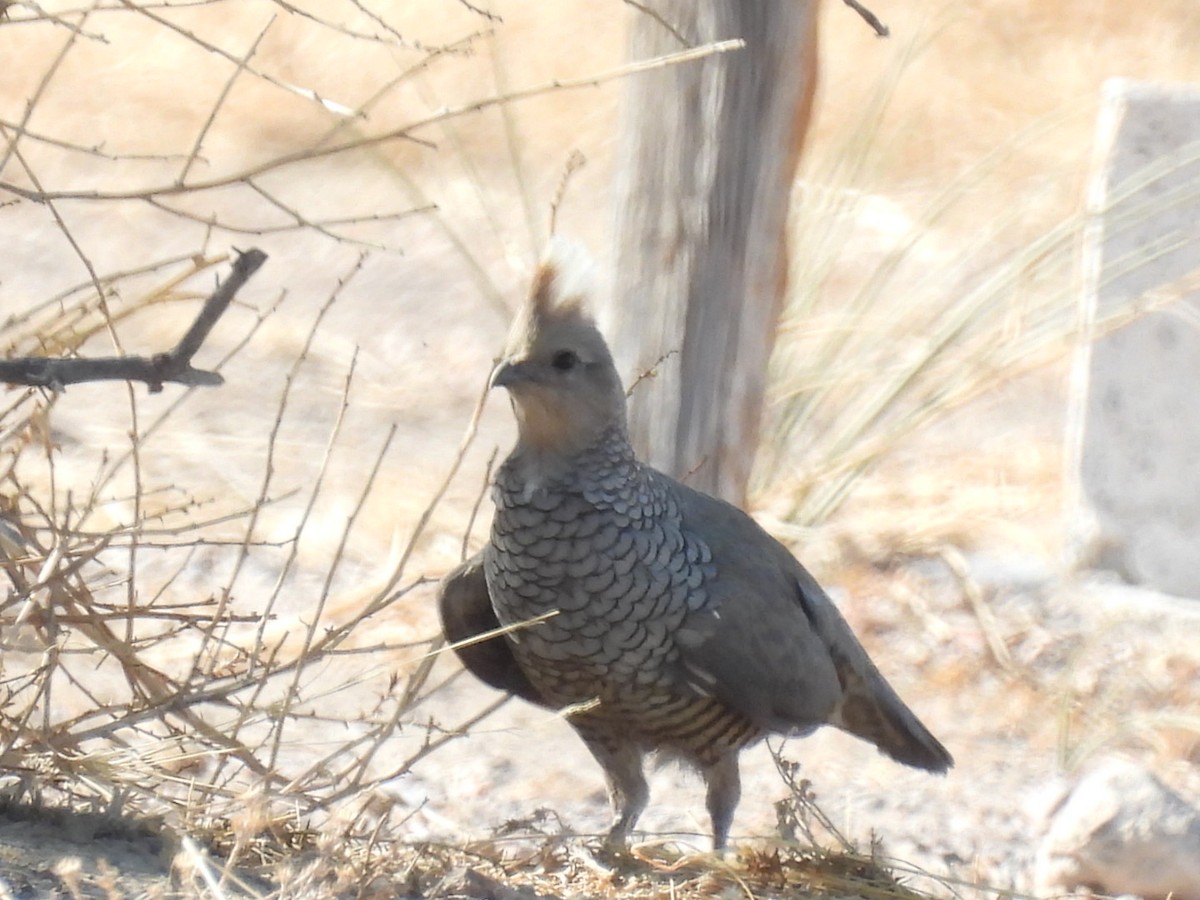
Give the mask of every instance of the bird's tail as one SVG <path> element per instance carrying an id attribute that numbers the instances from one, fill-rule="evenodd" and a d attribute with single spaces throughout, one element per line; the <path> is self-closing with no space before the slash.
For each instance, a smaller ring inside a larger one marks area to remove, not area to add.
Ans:
<path id="1" fill-rule="evenodd" d="M 921 722 L 868 660 L 872 671 L 868 673 L 849 672 L 851 684 L 844 684 L 843 698 L 830 723 L 874 744 L 883 753 L 901 763 L 938 773 L 944 772 L 953 766 L 953 758 L 943 745 Z"/>
<path id="2" fill-rule="evenodd" d="M 805 603 L 806 612 L 829 652 L 841 687 L 841 697 L 828 720 L 831 724 L 874 744 L 881 752 L 902 763 L 937 773 L 944 772 L 954 765 L 952 756 L 907 706 L 876 667 L 836 607 L 807 572 L 801 569 L 800 578 L 801 597 L 823 597 L 824 603 Z"/>

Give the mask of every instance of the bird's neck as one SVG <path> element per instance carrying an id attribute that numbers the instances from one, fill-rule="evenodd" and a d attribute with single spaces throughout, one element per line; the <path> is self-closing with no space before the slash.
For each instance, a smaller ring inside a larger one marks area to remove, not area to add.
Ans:
<path id="1" fill-rule="evenodd" d="M 595 439 L 581 446 L 565 446 L 561 444 L 546 444 L 519 438 L 516 446 L 501 468 L 497 482 L 505 489 L 529 497 L 540 491 L 593 487 L 582 481 L 603 481 L 614 478 L 627 480 L 640 469 L 625 429 L 618 423 L 596 435 Z"/>

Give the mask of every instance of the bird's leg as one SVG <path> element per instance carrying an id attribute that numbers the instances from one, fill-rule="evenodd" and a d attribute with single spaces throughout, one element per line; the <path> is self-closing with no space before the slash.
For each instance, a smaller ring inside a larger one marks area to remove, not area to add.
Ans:
<path id="1" fill-rule="evenodd" d="M 647 805 L 649 793 L 643 769 L 642 753 L 633 743 L 586 739 L 587 747 L 604 771 L 614 818 L 614 822 L 606 839 L 609 849 L 625 850 L 629 834 Z"/>
<path id="2" fill-rule="evenodd" d="M 707 786 L 707 807 L 711 818 L 714 850 L 720 850 L 724 848 L 740 796 L 740 778 L 737 751 L 731 751 L 718 758 L 715 762 L 700 767 Z"/>

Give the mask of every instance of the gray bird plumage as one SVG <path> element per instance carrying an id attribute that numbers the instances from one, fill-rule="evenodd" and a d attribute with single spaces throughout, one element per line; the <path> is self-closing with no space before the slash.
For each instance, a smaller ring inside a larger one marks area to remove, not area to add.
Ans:
<path id="1" fill-rule="evenodd" d="M 624 392 L 605 342 L 583 306 L 584 295 L 561 256 L 550 256 L 540 267 L 491 384 L 508 389 L 518 423 L 518 443 L 497 474 L 492 492 L 496 509 L 489 546 L 442 581 L 439 604 L 447 639 L 455 641 L 555 611 L 548 620 L 457 650 L 466 667 L 492 686 L 550 708 L 573 707 L 568 718 L 604 770 L 615 813 L 609 841 L 622 845 L 649 798 L 642 768 L 645 753 L 658 751 L 692 764 L 705 777 L 715 847 L 724 845 L 739 796 L 738 752 L 770 732 L 805 733 L 829 723 L 870 742 L 901 763 L 941 773 L 952 765 L 951 756 L 909 710 L 873 664 L 828 596 L 788 551 L 738 508 L 693 490 L 636 460 L 626 434 Z"/>

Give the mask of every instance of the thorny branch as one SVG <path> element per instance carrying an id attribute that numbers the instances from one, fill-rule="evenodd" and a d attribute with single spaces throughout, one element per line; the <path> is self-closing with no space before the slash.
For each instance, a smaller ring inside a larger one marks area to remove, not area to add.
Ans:
<path id="1" fill-rule="evenodd" d="M 238 291 L 267 259 L 266 254 L 258 249 L 251 249 L 237 255 L 230 275 L 205 302 L 198 316 L 176 346 L 169 351 L 149 357 L 131 356 L 93 358 L 60 358 L 22 357 L 0 361 L 0 381 L 10 384 L 43 387 L 59 390 L 70 384 L 108 380 L 140 381 L 146 383 L 152 393 L 161 391 L 164 383 L 215 386 L 223 383 L 223 377 L 216 372 L 193 368 L 191 360 Z"/>

